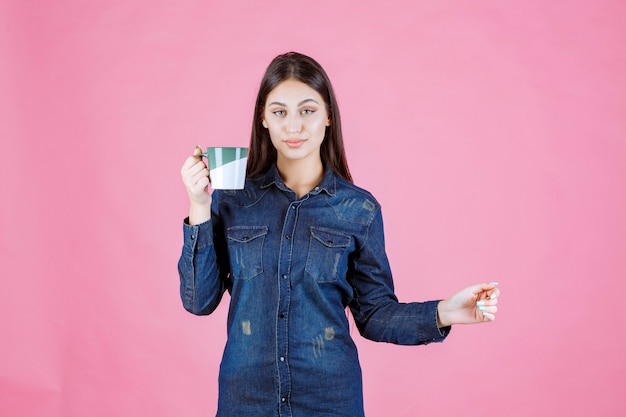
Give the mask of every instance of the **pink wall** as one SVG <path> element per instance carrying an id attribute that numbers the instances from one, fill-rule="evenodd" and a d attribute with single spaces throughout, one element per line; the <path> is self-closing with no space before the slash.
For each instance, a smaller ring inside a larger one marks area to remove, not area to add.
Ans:
<path id="1" fill-rule="evenodd" d="M 195 145 L 247 144 L 254 96 L 264 68 L 275 54 L 295 49 L 318 58 L 332 77 L 342 107 L 350 166 L 358 184 L 372 191 L 384 206 L 388 248 L 401 301 L 442 297 L 469 283 L 498 279 L 503 293 L 497 322 L 479 327 L 456 327 L 445 344 L 414 348 L 371 343 L 357 336 L 365 376 L 366 408 L 370 416 L 591 416 L 623 416 L 626 412 L 622 391 L 626 379 L 624 294 L 626 290 L 626 8 L 621 1 L 399 1 L 366 3 L 362 1 L 274 2 L 166 0 L 57 1 L 3 0 L 0 6 L 0 193 L 0 416 L 19 416 L 208 416 L 215 412 L 217 371 L 225 335 L 225 302 L 214 316 L 198 318 L 184 312 L 178 298 L 176 263 L 181 243 L 181 222 L 188 207 L 178 168 Z"/>

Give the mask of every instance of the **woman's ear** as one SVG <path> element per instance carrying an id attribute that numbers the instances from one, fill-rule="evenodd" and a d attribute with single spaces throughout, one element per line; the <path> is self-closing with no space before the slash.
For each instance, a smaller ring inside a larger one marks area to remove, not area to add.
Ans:
<path id="1" fill-rule="evenodd" d="M 262 119 L 262 124 L 264 128 L 268 129 L 268 126 L 266 121 L 264 120 L 266 119 Z"/>

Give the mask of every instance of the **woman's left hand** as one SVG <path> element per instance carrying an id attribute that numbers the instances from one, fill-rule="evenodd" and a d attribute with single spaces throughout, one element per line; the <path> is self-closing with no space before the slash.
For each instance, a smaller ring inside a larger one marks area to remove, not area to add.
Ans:
<path id="1" fill-rule="evenodd" d="M 441 301 L 438 305 L 438 321 L 439 327 L 444 327 L 456 324 L 469 324 L 495 321 L 498 299 L 500 292 L 495 281 L 489 283 L 477 284 L 466 288 L 458 292 L 448 299 Z"/>

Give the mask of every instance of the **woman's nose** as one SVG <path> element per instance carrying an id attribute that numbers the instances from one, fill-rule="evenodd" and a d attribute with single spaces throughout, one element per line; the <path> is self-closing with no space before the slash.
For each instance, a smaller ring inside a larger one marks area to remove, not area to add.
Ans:
<path id="1" fill-rule="evenodd" d="M 287 131 L 290 133 L 298 133 L 301 131 L 302 127 L 302 121 L 298 114 L 289 116 L 288 118 L 287 123 Z"/>

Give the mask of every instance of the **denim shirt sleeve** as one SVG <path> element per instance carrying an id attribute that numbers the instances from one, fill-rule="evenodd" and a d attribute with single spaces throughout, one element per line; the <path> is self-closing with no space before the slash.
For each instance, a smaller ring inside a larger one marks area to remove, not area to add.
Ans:
<path id="1" fill-rule="evenodd" d="M 198 225 L 190 226 L 186 218 L 183 224 L 183 233 L 184 241 L 181 255 L 179 259 L 178 266 L 180 281 L 180 294 L 183 305 L 186 310 L 197 315 L 207 315 L 213 312 L 218 306 L 226 287 L 220 276 L 214 241 L 213 225 L 215 221 L 211 220 Z"/>
<path id="2" fill-rule="evenodd" d="M 437 324 L 437 310 L 438 300 L 422 302 L 399 303 L 395 295 L 390 267 L 385 251 L 382 215 L 379 207 L 368 228 L 366 240 L 358 250 L 354 259 L 351 277 L 355 295 L 349 306 L 353 315 L 357 326 L 362 336 L 374 341 L 393 343 L 403 345 L 417 345 L 443 341 L 450 331 L 450 327 L 440 329 Z"/>

